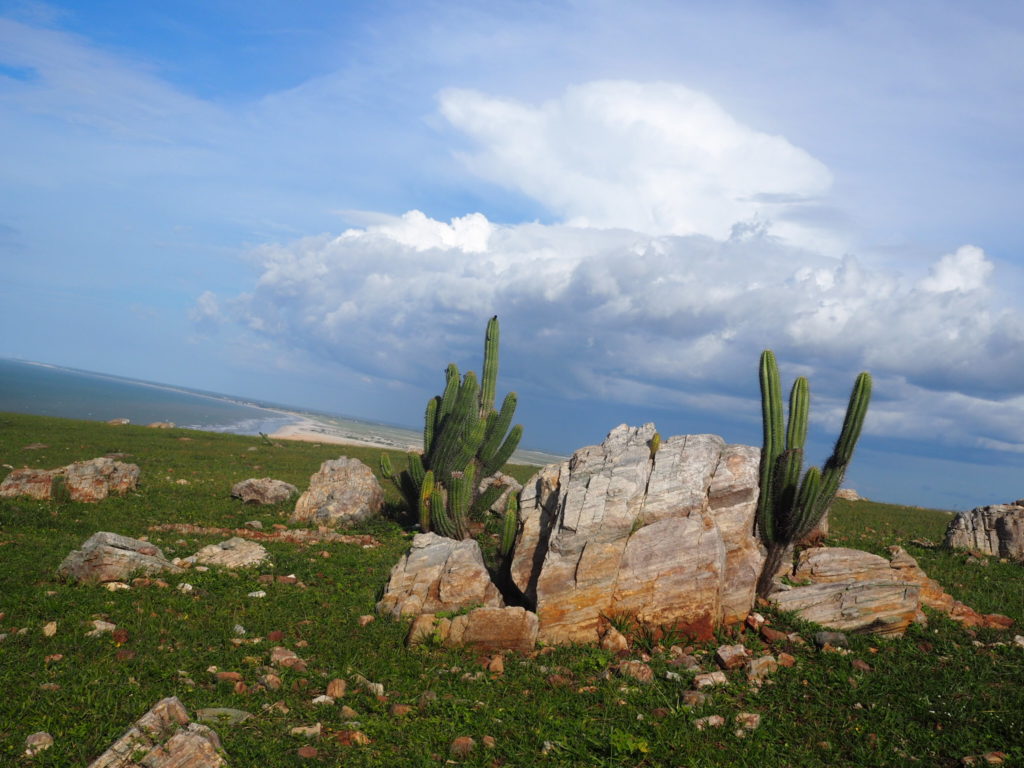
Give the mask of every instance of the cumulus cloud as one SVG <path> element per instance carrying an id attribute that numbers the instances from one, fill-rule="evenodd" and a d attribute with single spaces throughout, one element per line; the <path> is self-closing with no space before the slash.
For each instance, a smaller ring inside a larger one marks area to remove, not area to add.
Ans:
<path id="1" fill-rule="evenodd" d="M 1007 399 L 1024 387 L 1024 323 L 1018 311 L 993 305 L 988 278 L 993 267 L 980 249 L 968 246 L 938 259 L 929 275 L 915 284 L 894 272 L 868 269 L 855 258 L 831 259 L 796 248 L 760 230 L 721 240 L 699 235 L 677 236 L 543 224 L 497 225 L 478 213 L 445 224 L 414 210 L 391 221 L 323 237 L 264 247 L 255 255 L 261 276 L 252 293 L 233 300 L 235 316 L 250 328 L 287 346 L 300 347 L 378 376 L 414 381 L 428 380 L 451 358 L 477 363 L 480 325 L 489 314 L 498 313 L 504 326 L 504 369 L 518 387 L 612 401 L 690 407 L 730 415 L 750 392 L 751 367 L 761 348 L 770 347 L 820 389 L 814 417 L 833 427 L 840 421 L 853 372 L 866 367 L 882 382 L 869 429 L 891 436 L 948 440 L 954 435 L 980 446 L 972 425 L 989 441 L 1014 443 L 1024 426 L 1024 403 Z"/>
<path id="2" fill-rule="evenodd" d="M 720 238 L 727 237 L 735 223 L 761 217 L 775 220 L 776 233 L 809 244 L 835 239 L 800 219 L 799 213 L 828 191 L 832 177 L 826 166 L 781 136 L 772 136 L 743 125 L 708 96 L 678 84 L 599 80 L 570 88 L 561 96 L 536 106 L 466 90 L 448 89 L 441 94 L 441 111 L 448 120 L 477 143 L 479 148 L 463 156 L 470 168 L 483 177 L 526 193 L 572 224 L 606 228 L 619 227 L 652 234 L 703 234 Z"/>

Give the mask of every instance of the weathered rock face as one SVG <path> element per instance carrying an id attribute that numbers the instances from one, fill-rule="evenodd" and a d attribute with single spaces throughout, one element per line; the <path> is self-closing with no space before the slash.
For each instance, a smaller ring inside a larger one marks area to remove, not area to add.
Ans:
<path id="1" fill-rule="evenodd" d="M 232 485 L 231 496 L 240 499 L 247 504 L 270 505 L 286 501 L 293 495 L 299 493 L 295 485 L 271 478 L 250 478 Z"/>
<path id="2" fill-rule="evenodd" d="M 1024 499 L 1008 504 L 979 507 L 956 515 L 947 527 L 944 545 L 950 548 L 977 550 L 994 556 L 1010 558 L 1024 561 Z"/>
<path id="3" fill-rule="evenodd" d="M 55 477 L 62 474 L 63 469 L 47 470 L 27 468 L 19 468 L 11 471 L 0 485 L 0 497 L 10 498 L 21 496 L 26 496 L 39 500 L 49 500 L 51 496 L 51 488 Z"/>
<path id="4" fill-rule="evenodd" d="M 323 462 L 319 471 L 311 476 L 309 488 L 298 500 L 291 521 L 296 522 L 310 521 L 331 527 L 353 525 L 380 513 L 383 502 L 383 492 L 379 483 L 369 468 L 357 459 L 346 457 Z"/>
<path id="5" fill-rule="evenodd" d="M 73 463 L 65 468 L 66 485 L 73 501 L 92 502 L 103 500 L 109 495 L 123 495 L 137 487 L 140 470 L 137 465 L 116 461 L 110 458 L 102 457 L 87 461 Z"/>
<path id="6" fill-rule="evenodd" d="M 376 607 L 378 612 L 395 617 L 453 611 L 475 606 L 502 608 L 504 603 L 486 568 L 478 543 L 472 540 L 457 541 L 429 533 L 415 535 L 411 549 L 392 570 L 384 595 Z"/>
<path id="7" fill-rule="evenodd" d="M 523 486 L 512 476 L 498 472 L 493 475 L 485 478 L 478 485 L 479 493 L 483 493 L 491 486 L 495 484 L 501 484 L 505 487 L 501 494 L 490 507 L 490 511 L 503 515 L 506 509 L 507 500 L 510 495 L 518 496 Z"/>
<path id="8" fill-rule="evenodd" d="M 750 610 L 762 556 L 753 532 L 758 485 L 758 448 L 728 445 L 714 435 L 678 436 L 663 442 L 652 460 L 649 443 L 655 432 L 653 423 L 637 429 L 622 425 L 611 432 L 602 445 L 581 449 L 567 462 L 547 467 L 528 482 L 520 498 L 522 524 L 511 569 L 513 581 L 536 607 L 540 622 L 539 639 L 552 643 L 597 642 L 602 617 L 625 613 L 651 625 L 673 625 L 705 639 L 719 624 L 742 620 Z"/>
<path id="9" fill-rule="evenodd" d="M 538 632 L 538 615 L 521 607 L 510 607 L 498 608 L 484 607 L 475 609 L 450 619 L 436 617 L 433 613 L 421 614 L 412 623 L 406 642 L 411 647 L 436 637 L 442 644 L 451 647 L 469 646 L 480 650 L 503 650 L 530 651 L 535 645 Z"/>
<path id="10" fill-rule="evenodd" d="M 110 495 L 123 495 L 137 487 L 140 471 L 137 465 L 120 462 L 107 457 L 101 457 L 51 470 L 31 469 L 14 469 L 0 485 L 0 497 L 12 497 L 25 495 L 40 500 L 49 500 L 52 496 L 54 478 L 63 477 L 71 500 L 82 502 L 98 502 Z"/>
<path id="11" fill-rule="evenodd" d="M 209 545 L 201 549 L 189 559 L 197 564 L 230 568 L 239 568 L 250 567 L 260 564 L 269 557 L 268 552 L 261 544 L 238 537 L 234 537 L 221 543 Z"/>
<path id="12" fill-rule="evenodd" d="M 206 726 L 191 722 L 186 709 L 176 697 L 169 697 L 158 702 L 106 751 L 89 764 L 89 768 L 216 768 L 226 764 L 220 752 L 221 743 L 215 731 Z"/>
<path id="13" fill-rule="evenodd" d="M 151 543 L 108 532 L 97 532 L 84 542 L 81 549 L 72 551 L 58 567 L 58 575 L 83 582 L 99 582 L 126 581 L 132 574 L 141 573 L 148 575 L 166 572 L 177 573 L 183 570 L 166 560 L 161 550 Z"/>

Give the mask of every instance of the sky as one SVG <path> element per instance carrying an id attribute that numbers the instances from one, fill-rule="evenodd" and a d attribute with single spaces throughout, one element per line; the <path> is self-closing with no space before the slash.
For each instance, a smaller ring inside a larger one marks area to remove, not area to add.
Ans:
<path id="1" fill-rule="evenodd" d="M 958 510 L 1024 497 L 1024 227 L 1024 6 L 1017 2 L 822 1 L 443 2 L 222 0 L 37 2 L 0 1 L 0 355 L 140 378 L 416 427 L 450 360 L 479 371 L 485 322 L 496 313 L 502 325 L 500 391 L 517 390 L 525 447 L 565 454 L 601 440 L 616 424 L 654 421 L 663 435 L 713 432 L 732 442 L 761 444 L 757 356 L 770 347 L 779 359 L 784 388 L 799 374 L 809 377 L 812 400 L 808 460 L 824 462 L 837 433 L 855 374 L 871 371 L 875 394 L 846 484 L 880 501 Z"/>

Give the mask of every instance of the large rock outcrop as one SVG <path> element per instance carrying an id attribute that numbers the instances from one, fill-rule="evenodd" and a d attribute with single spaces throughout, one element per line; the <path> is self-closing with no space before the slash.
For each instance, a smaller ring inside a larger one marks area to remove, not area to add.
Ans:
<path id="1" fill-rule="evenodd" d="M 347 457 L 324 461 L 319 471 L 311 476 L 309 489 L 298 498 L 291 522 L 310 522 L 331 527 L 348 526 L 361 522 L 380 513 L 384 499 L 383 490 L 370 469 L 358 459 Z"/>
<path id="2" fill-rule="evenodd" d="M 535 607 L 540 621 L 539 640 L 553 643 L 596 642 L 605 617 L 628 613 L 641 622 L 657 626 L 672 625 L 699 637 L 709 637 L 716 626 L 742 620 L 752 607 L 755 582 L 764 558 L 753 533 L 758 486 L 758 448 L 728 444 L 715 435 L 678 436 L 666 440 L 652 457 L 649 443 L 656 432 L 653 423 L 639 428 L 622 425 L 613 430 L 601 445 L 579 449 L 568 462 L 543 468 L 525 487 L 520 500 L 522 523 L 511 568 L 513 581 Z"/>
<path id="3" fill-rule="evenodd" d="M 978 551 L 992 555 L 1024 561 L 1024 498 L 1011 504 L 985 506 L 958 513 L 948 525 L 944 543 L 945 547 Z"/>
<path id="4" fill-rule="evenodd" d="M 183 570 L 167 560 L 160 549 L 151 543 L 109 532 L 97 532 L 88 538 L 79 549 L 68 554 L 58 568 L 58 574 L 63 577 L 89 583 L 96 583 L 127 580 L 133 574 L 179 573 Z"/>
<path id="5" fill-rule="evenodd" d="M 478 543 L 472 539 L 459 541 L 439 536 L 433 533 L 415 535 L 410 551 L 392 568 L 384 594 L 376 607 L 377 611 L 395 618 L 461 610 L 472 607 L 503 608 L 504 602 L 485 565 Z"/>
<path id="6" fill-rule="evenodd" d="M 207 726 L 191 722 L 186 709 L 177 697 L 168 697 L 158 702 L 121 736 L 111 747 L 89 764 L 89 768 L 217 768 L 226 764 L 221 752 L 221 743 L 217 734 Z"/>
<path id="7" fill-rule="evenodd" d="M 117 461 L 108 457 L 101 457 L 50 470 L 24 468 L 12 470 L 0 485 L 0 497 L 28 496 L 40 500 L 52 499 L 56 479 L 61 477 L 71 500 L 81 502 L 98 502 L 112 495 L 123 495 L 137 487 L 140 470 L 137 465 Z"/>

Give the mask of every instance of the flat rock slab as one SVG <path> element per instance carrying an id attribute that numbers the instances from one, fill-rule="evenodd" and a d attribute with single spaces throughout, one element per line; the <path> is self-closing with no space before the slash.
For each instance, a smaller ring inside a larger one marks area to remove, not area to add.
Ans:
<path id="1" fill-rule="evenodd" d="M 834 630 L 894 636 L 901 636 L 917 617 L 920 603 L 920 588 L 916 585 L 892 580 L 856 582 L 828 582 L 774 592 L 769 599 L 778 609 L 797 612 L 802 618 Z"/>
<path id="2" fill-rule="evenodd" d="M 471 647 L 478 650 L 511 650 L 525 652 L 535 648 L 539 627 L 537 615 L 521 607 L 505 607 L 501 608 L 478 608 L 452 618 L 439 618 L 430 613 L 418 615 L 411 626 L 407 639 L 407 645 L 413 646 L 435 638 L 448 647 Z"/>
<path id="3" fill-rule="evenodd" d="M 456 541 L 433 533 L 415 535 L 410 551 L 393 567 L 383 596 L 376 606 L 377 612 L 395 617 L 462 610 L 473 606 L 501 608 L 504 603 L 486 568 L 478 543 L 473 540 Z"/>
<path id="4" fill-rule="evenodd" d="M 238 568 L 253 567 L 267 560 L 269 555 L 266 549 L 258 543 L 239 537 L 234 537 L 221 543 L 209 545 L 201 549 L 190 559 L 196 564 L 229 568 Z"/>
<path id="5" fill-rule="evenodd" d="M 50 500 L 53 495 L 54 482 L 58 477 L 62 477 L 71 500 L 79 502 L 98 502 L 112 495 L 124 495 L 137 487 L 140 470 L 137 465 L 122 462 L 106 457 L 101 457 L 82 462 L 77 462 L 57 469 L 47 470 L 26 468 L 13 470 L 0 485 L 0 497 L 28 496 L 40 500 Z"/>
<path id="6" fill-rule="evenodd" d="M 286 501 L 298 492 L 297 487 L 289 483 L 271 478 L 250 478 L 234 484 L 231 490 L 231 496 L 240 499 L 247 504 L 262 505 L 271 505 L 281 503 Z"/>
<path id="7" fill-rule="evenodd" d="M 223 756 L 219 736 L 207 726 L 192 722 L 183 704 L 175 697 L 169 697 L 158 702 L 133 725 L 107 750 L 90 764 L 87 768 L 218 768 L 227 764 Z"/>
<path id="8" fill-rule="evenodd" d="M 62 562 L 58 568 L 58 575 L 81 582 L 94 583 L 127 581 L 130 576 L 140 574 L 151 575 L 161 573 L 179 573 L 183 570 L 167 560 L 160 549 L 151 543 L 109 532 L 97 532 L 84 542 L 80 549 L 72 551 Z"/>
<path id="9" fill-rule="evenodd" d="M 382 488 L 370 469 L 358 459 L 342 457 L 323 462 L 319 471 L 311 476 L 309 488 L 298 500 L 290 521 L 295 522 L 310 522 L 331 527 L 350 526 L 380 514 L 384 498 Z"/>
<path id="10" fill-rule="evenodd" d="M 964 512 L 959 512 L 948 525 L 943 545 L 948 548 L 965 549 L 978 551 L 995 556 L 1024 561 L 1024 500 L 1019 500 L 1011 504 L 983 506 Z"/>

